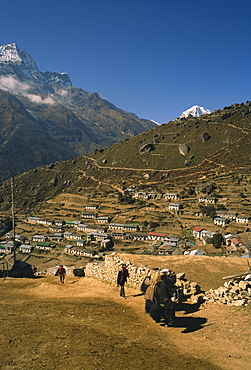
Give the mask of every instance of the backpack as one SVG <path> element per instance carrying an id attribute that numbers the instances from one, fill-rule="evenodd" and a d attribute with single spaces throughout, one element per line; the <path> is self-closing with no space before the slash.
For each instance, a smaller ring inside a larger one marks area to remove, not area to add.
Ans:
<path id="1" fill-rule="evenodd" d="M 65 274 L 65 271 L 64 267 L 59 267 L 58 270 L 58 274 L 61 275 Z"/>

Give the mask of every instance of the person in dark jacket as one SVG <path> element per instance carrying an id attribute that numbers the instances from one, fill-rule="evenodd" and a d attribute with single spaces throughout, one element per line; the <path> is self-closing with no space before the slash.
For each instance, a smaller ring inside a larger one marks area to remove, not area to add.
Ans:
<path id="1" fill-rule="evenodd" d="M 61 284 L 62 283 L 64 283 L 66 272 L 65 267 L 64 269 L 63 265 L 59 265 L 58 270 L 57 268 L 57 273 L 55 273 L 59 276 Z"/>
<path id="2" fill-rule="evenodd" d="M 129 278 L 129 274 L 126 264 L 122 265 L 122 266 L 121 270 L 118 271 L 117 280 L 117 284 L 118 288 L 120 285 L 120 296 L 125 299 L 126 299 L 125 294 L 124 286 L 127 281 L 128 276 Z"/>

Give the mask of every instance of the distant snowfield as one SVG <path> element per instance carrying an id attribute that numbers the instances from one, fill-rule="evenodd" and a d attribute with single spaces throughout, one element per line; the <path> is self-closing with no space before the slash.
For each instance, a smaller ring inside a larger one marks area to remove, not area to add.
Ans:
<path id="1" fill-rule="evenodd" d="M 149 120 L 157 125 L 159 125 L 161 124 L 151 119 Z"/>

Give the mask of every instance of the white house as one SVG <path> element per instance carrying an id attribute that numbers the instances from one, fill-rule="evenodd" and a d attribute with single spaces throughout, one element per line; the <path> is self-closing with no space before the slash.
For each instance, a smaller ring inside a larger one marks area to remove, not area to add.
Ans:
<path id="1" fill-rule="evenodd" d="M 8 239 L 13 239 L 13 235 L 14 236 L 13 232 L 9 232 L 5 234 L 5 238 Z M 15 234 L 15 240 L 17 241 L 21 241 L 22 238 L 21 235 L 17 234 Z"/>
<path id="2" fill-rule="evenodd" d="M 81 239 L 77 241 L 77 246 L 78 246 L 82 247 L 86 245 L 86 240 Z"/>
<path id="3" fill-rule="evenodd" d="M 86 211 L 82 213 L 81 217 L 86 219 L 90 219 L 97 218 L 97 213 L 89 211 Z"/>
<path id="4" fill-rule="evenodd" d="M 109 224 L 109 229 L 114 230 L 124 230 L 124 224 L 112 223 Z"/>
<path id="5" fill-rule="evenodd" d="M 215 232 L 210 231 L 206 230 L 203 229 L 200 234 L 200 239 L 204 239 L 211 238 L 215 235 Z"/>
<path id="6" fill-rule="evenodd" d="M 29 216 L 27 220 L 30 224 L 31 223 L 35 224 L 38 223 L 39 217 L 35 217 L 31 216 L 30 217 Z"/>
<path id="7" fill-rule="evenodd" d="M 66 231 L 67 232 L 63 232 L 65 233 L 63 234 L 65 239 L 68 239 L 71 234 L 72 236 L 72 232 Z"/>
<path id="8" fill-rule="evenodd" d="M 177 211 L 181 209 L 181 205 L 179 204 L 174 203 L 170 203 L 168 206 L 169 209 L 172 210 Z"/>
<path id="9" fill-rule="evenodd" d="M 74 247 L 71 245 L 66 245 L 64 248 L 64 252 L 69 253 L 71 253 L 71 249 Z"/>
<path id="10" fill-rule="evenodd" d="M 94 241 L 98 241 L 108 238 L 108 234 L 104 233 L 90 232 L 87 235 L 87 240 Z"/>
<path id="11" fill-rule="evenodd" d="M 52 221 L 42 218 L 39 218 L 37 222 L 37 223 L 45 226 L 52 225 Z"/>
<path id="12" fill-rule="evenodd" d="M 184 251 L 184 255 L 205 255 L 207 254 L 203 251 L 201 251 L 197 249 L 194 250 L 185 252 Z"/>
<path id="13" fill-rule="evenodd" d="M 36 245 L 36 249 L 40 250 L 44 250 L 49 251 L 53 249 L 53 245 L 51 243 L 47 242 L 38 242 Z"/>
<path id="14" fill-rule="evenodd" d="M 95 252 L 89 249 L 87 249 L 77 248 L 71 245 L 67 245 L 66 247 L 65 245 L 64 252 L 66 253 L 78 256 L 92 257 L 95 253 Z"/>
<path id="15" fill-rule="evenodd" d="M 99 226 L 85 225 L 80 224 L 80 225 L 77 226 L 77 230 L 87 232 L 102 233 L 106 231 L 107 230 Z"/>
<path id="16" fill-rule="evenodd" d="M 88 225 L 84 224 L 80 223 L 81 224 L 76 225 L 76 229 L 79 231 L 85 231 L 85 230 L 87 226 Z"/>
<path id="17" fill-rule="evenodd" d="M 139 232 L 135 232 L 130 234 L 130 239 L 138 241 L 144 241 L 148 239 L 148 234 L 146 233 Z"/>
<path id="18" fill-rule="evenodd" d="M 99 224 L 100 223 L 106 223 L 106 224 L 110 222 L 110 218 L 107 216 L 99 216 L 97 220 Z"/>
<path id="19" fill-rule="evenodd" d="M 13 253 L 14 250 L 13 243 L 11 244 L 12 243 L 3 244 L 6 242 L 4 242 L 0 244 L 0 253 Z"/>
<path id="20" fill-rule="evenodd" d="M 66 234 L 68 235 L 64 236 L 65 239 L 70 240 L 76 240 L 74 241 L 82 239 L 85 237 L 82 235 L 75 234 L 73 233 L 69 233 L 71 234 Z"/>
<path id="21" fill-rule="evenodd" d="M 86 210 L 97 210 L 98 209 L 98 205 L 96 204 L 89 204 L 91 205 L 86 205 L 85 209 L 86 207 Z"/>
<path id="22" fill-rule="evenodd" d="M 236 222 L 241 223 L 247 224 L 249 223 L 249 219 L 251 219 L 247 216 L 245 216 L 237 215 L 235 220 Z"/>
<path id="23" fill-rule="evenodd" d="M 226 225 L 228 220 L 224 218 L 220 217 L 215 217 L 214 219 L 214 223 L 215 225 L 224 226 Z"/>
<path id="24" fill-rule="evenodd" d="M 231 240 L 235 238 L 239 238 L 235 235 L 233 234 L 227 234 L 223 236 L 225 240 L 226 245 L 231 245 Z"/>
<path id="25" fill-rule="evenodd" d="M 59 227 L 63 227 L 65 225 L 65 221 L 61 220 L 56 220 L 55 223 L 55 225 Z"/>
<path id="26" fill-rule="evenodd" d="M 230 220 L 234 220 L 236 218 L 237 214 L 236 212 L 224 210 L 217 210 L 216 213 L 217 217 L 226 218 L 224 219 Z"/>
<path id="27" fill-rule="evenodd" d="M 112 232 L 112 237 L 113 239 L 117 239 L 117 240 L 121 239 L 121 240 L 126 238 L 126 233 L 123 231 L 114 231 L 116 232 Z"/>
<path id="28" fill-rule="evenodd" d="M 165 193 L 164 196 L 165 199 L 168 200 L 178 200 L 180 198 L 179 194 L 175 193 Z"/>
<path id="29" fill-rule="evenodd" d="M 37 234 L 33 236 L 32 240 L 38 242 L 45 242 L 47 239 L 47 237 L 43 235 L 39 235 Z"/>
<path id="30" fill-rule="evenodd" d="M 137 198 L 145 199 L 149 199 L 149 195 L 147 193 L 139 192 L 135 192 L 134 197 Z"/>
<path id="31" fill-rule="evenodd" d="M 215 198 L 208 196 L 202 196 L 200 197 L 199 198 L 199 202 L 202 203 L 211 204 L 215 204 L 216 200 Z"/>
<path id="32" fill-rule="evenodd" d="M 148 239 L 150 240 L 154 240 L 169 241 L 169 235 L 167 233 L 159 232 L 149 232 L 148 235 Z"/>
<path id="33" fill-rule="evenodd" d="M 113 243 L 111 239 L 105 238 L 107 239 L 102 240 L 101 243 L 101 247 L 106 249 L 113 246 Z"/>
<path id="34" fill-rule="evenodd" d="M 127 231 L 137 231 L 139 228 L 140 227 L 136 224 L 124 224 L 124 230 Z"/>
<path id="35" fill-rule="evenodd" d="M 195 227 L 194 229 L 193 227 L 192 233 L 195 238 L 200 238 L 201 234 L 201 233 L 203 230 L 203 229 L 199 227 Z"/>
<path id="36" fill-rule="evenodd" d="M 62 232 L 63 230 L 63 228 L 55 225 L 51 225 L 49 228 L 50 231 L 55 232 Z"/>
<path id="37" fill-rule="evenodd" d="M 19 252 L 24 253 L 31 253 L 33 249 L 33 246 L 23 244 L 19 246 Z"/>

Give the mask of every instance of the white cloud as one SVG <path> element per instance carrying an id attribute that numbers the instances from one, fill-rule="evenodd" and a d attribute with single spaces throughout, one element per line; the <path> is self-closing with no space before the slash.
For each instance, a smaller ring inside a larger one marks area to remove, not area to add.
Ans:
<path id="1" fill-rule="evenodd" d="M 58 90 L 57 93 L 58 94 L 62 96 L 62 97 L 68 95 L 68 91 L 66 90 L 60 89 L 62 90 Z"/>
<path id="2" fill-rule="evenodd" d="M 14 94 L 20 94 L 26 97 L 30 100 L 35 103 L 42 104 L 51 104 L 49 105 L 55 104 L 55 102 L 50 96 L 43 98 L 41 96 L 34 94 L 29 94 L 28 91 L 31 87 L 27 84 L 21 82 L 14 78 L 14 77 L 10 76 L 4 77 L 6 76 L 1 76 L 0 79 L 0 89 L 7 91 Z"/>
<path id="3" fill-rule="evenodd" d="M 26 97 L 31 101 L 38 104 L 47 104 L 51 105 L 55 104 L 55 101 L 49 96 L 45 98 L 42 98 L 41 96 L 33 94 L 25 94 Z"/>
<path id="4" fill-rule="evenodd" d="M 1 76 L 0 79 L 0 89 L 5 90 L 12 92 L 18 93 L 22 93 L 26 92 L 29 88 L 29 85 L 21 82 L 10 76 L 6 77 L 5 76 Z"/>

